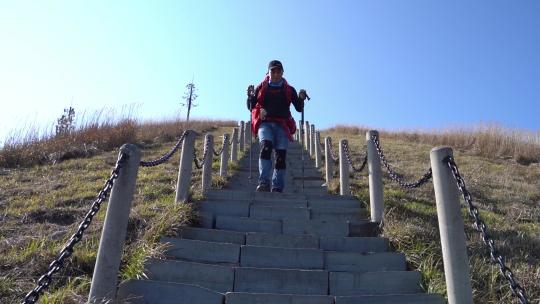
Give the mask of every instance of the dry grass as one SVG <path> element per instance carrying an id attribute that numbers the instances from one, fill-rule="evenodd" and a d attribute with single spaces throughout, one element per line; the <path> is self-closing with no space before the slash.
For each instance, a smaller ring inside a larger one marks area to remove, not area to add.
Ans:
<path id="1" fill-rule="evenodd" d="M 185 121 L 179 120 L 159 121 L 137 121 L 128 114 L 118 119 L 109 116 L 103 117 L 100 111 L 87 121 L 83 123 L 71 133 L 58 136 L 54 135 L 50 132 L 41 132 L 37 127 L 33 126 L 12 133 L 5 141 L 4 146 L 0 151 L 0 168 L 8 168 L 27 167 L 62 161 L 69 159 L 92 156 L 102 152 L 116 149 L 125 143 L 139 143 L 166 142 L 171 141 L 179 136 L 186 127 Z M 207 129 L 222 126 L 233 126 L 237 122 L 222 120 L 196 120 L 190 122 L 189 128 L 203 131 Z"/>
<path id="2" fill-rule="evenodd" d="M 540 162 L 540 134 L 535 133 L 522 130 L 505 128 L 497 125 L 479 125 L 472 128 L 456 128 L 439 130 L 421 131 L 389 131 L 381 130 L 379 133 L 387 138 L 437 146 L 449 146 L 455 149 L 466 150 L 477 155 L 486 157 L 492 159 L 513 159 L 518 163 L 526 165 Z M 341 134 L 349 136 L 353 136 L 358 135 L 365 139 L 365 133 L 370 129 L 364 126 L 338 125 L 328 129 L 328 132 Z"/>

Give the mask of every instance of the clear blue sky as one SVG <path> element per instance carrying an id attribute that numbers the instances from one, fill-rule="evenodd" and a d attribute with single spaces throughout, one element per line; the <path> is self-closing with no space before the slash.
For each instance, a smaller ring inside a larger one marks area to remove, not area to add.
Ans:
<path id="1" fill-rule="evenodd" d="M 322 128 L 341 123 L 364 125 L 382 129 L 427 128 L 468 125 L 483 122 L 499 122 L 507 126 L 540 130 L 540 1 L 505 1 L 495 0 L 461 1 L 400 0 L 388 1 L 123 1 L 0 1 L 0 142 L 4 132 L 32 120 L 51 124 L 70 103 L 79 111 L 137 103 L 139 117 L 161 118 L 176 113 L 187 83 L 194 77 L 199 90 L 198 107 L 194 109 L 194 117 L 249 119 L 245 104 L 246 85 L 258 83 L 264 75 L 269 60 L 278 59 L 283 62 L 287 80 L 298 89 L 306 88 L 312 99 L 306 110 L 306 118 Z"/>

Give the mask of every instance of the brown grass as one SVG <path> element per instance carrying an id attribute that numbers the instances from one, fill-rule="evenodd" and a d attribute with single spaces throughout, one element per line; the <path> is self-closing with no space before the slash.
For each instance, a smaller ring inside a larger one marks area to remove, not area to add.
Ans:
<path id="1" fill-rule="evenodd" d="M 73 158 L 88 157 L 104 151 L 110 151 L 116 149 L 125 143 L 131 143 L 142 144 L 150 142 L 165 142 L 173 140 L 181 134 L 187 125 L 183 120 L 154 121 L 137 121 L 128 115 L 116 120 L 108 117 L 102 118 L 102 112 L 98 112 L 94 117 L 70 133 L 55 137 L 51 132 L 40 135 L 40 131 L 35 126 L 31 126 L 24 130 L 13 132 L 5 141 L 4 147 L 0 150 L 0 167 L 7 168 L 27 167 L 62 161 Z M 200 131 L 222 126 L 236 126 L 236 121 L 218 120 L 196 120 L 189 123 L 189 128 Z"/>
<path id="2" fill-rule="evenodd" d="M 540 162 L 540 146 L 539 135 L 522 130 L 506 128 L 496 125 L 479 125 L 473 128 L 458 128 L 438 130 L 422 131 L 392 131 L 380 130 L 381 136 L 388 138 L 437 146 L 449 146 L 455 149 L 467 150 L 479 156 L 483 156 L 492 159 L 513 159 L 518 163 L 526 165 Z M 337 125 L 327 130 L 328 132 L 354 136 L 356 135 L 364 137 L 369 128 L 363 126 L 343 125 Z"/>

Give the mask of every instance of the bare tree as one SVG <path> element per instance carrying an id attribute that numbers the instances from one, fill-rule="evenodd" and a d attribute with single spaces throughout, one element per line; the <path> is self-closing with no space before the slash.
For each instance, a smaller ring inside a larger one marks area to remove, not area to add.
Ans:
<path id="1" fill-rule="evenodd" d="M 197 106 L 194 102 L 198 96 L 196 93 L 197 90 L 193 81 L 186 85 L 186 91 L 184 94 L 183 99 L 186 100 L 186 103 L 181 103 L 182 106 L 187 106 L 187 108 L 186 129 L 189 122 L 190 112 L 192 107 L 196 107 Z"/>

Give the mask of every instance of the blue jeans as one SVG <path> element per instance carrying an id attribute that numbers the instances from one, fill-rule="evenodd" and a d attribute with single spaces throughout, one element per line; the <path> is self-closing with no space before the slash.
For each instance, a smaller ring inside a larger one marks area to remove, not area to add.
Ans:
<path id="1" fill-rule="evenodd" d="M 258 130 L 258 135 L 261 146 L 264 140 L 272 142 L 272 145 L 275 150 L 287 150 L 289 142 L 288 136 L 283 128 L 279 123 L 271 122 L 262 122 Z M 260 175 L 259 180 L 259 185 L 266 185 L 270 186 L 270 179 L 272 168 L 272 160 L 259 157 L 259 171 Z M 286 169 L 273 169 L 272 185 L 272 189 L 284 190 L 284 181 L 286 173 Z"/>

